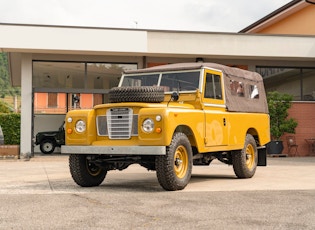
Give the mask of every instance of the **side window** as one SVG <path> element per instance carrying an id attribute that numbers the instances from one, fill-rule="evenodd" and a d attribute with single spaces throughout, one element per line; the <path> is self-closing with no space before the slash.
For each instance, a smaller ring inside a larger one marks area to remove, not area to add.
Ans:
<path id="1" fill-rule="evenodd" d="M 222 94 L 221 79 L 219 75 L 218 75 L 207 73 L 206 76 L 205 94 L 204 98 L 218 99 L 222 99 Z"/>
<path id="2" fill-rule="evenodd" d="M 230 87 L 231 95 L 237 96 L 240 97 L 245 97 L 245 87 L 246 89 L 246 97 L 253 99 L 258 99 L 259 97 L 259 91 L 257 85 L 245 84 L 242 82 L 237 81 L 233 80 L 230 80 Z"/>
<path id="3" fill-rule="evenodd" d="M 244 89 L 244 84 L 241 82 L 239 82 L 237 90 L 237 95 L 241 97 L 244 97 L 245 96 Z"/>
<path id="4" fill-rule="evenodd" d="M 245 96 L 244 91 L 244 84 L 243 82 L 233 81 L 235 80 L 230 80 L 230 90 L 232 95 L 236 95 L 240 97 L 244 97 Z"/>
<path id="5" fill-rule="evenodd" d="M 259 98 L 259 93 L 257 85 L 249 85 L 250 98 L 255 99 Z"/>

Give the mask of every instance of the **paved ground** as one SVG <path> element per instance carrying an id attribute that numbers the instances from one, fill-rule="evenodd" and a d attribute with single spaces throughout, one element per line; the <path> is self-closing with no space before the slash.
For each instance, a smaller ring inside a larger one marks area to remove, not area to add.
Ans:
<path id="1" fill-rule="evenodd" d="M 315 157 L 303 158 L 268 158 L 268 166 L 258 168 L 253 179 L 236 179 L 232 167 L 215 161 L 211 166 L 194 167 L 192 179 L 185 190 L 176 192 L 166 192 L 159 185 L 154 172 L 150 172 L 134 164 L 124 171 L 110 171 L 101 186 L 92 188 L 81 188 L 74 183 L 70 175 L 68 167 L 68 157 L 59 155 L 51 156 L 37 155 L 29 161 L 10 159 L 0 159 L 0 229 L 151 229 L 297 229 L 315 229 Z"/>

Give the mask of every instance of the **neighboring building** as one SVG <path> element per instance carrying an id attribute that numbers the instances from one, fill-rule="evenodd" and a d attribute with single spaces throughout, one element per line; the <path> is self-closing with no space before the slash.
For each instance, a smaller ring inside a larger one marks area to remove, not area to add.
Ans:
<path id="1" fill-rule="evenodd" d="M 205 61 L 237 66 L 247 69 L 260 71 L 266 79 L 272 79 L 273 84 L 269 88 L 281 86 L 278 82 L 289 81 L 288 85 L 292 87 L 296 100 L 303 101 L 305 93 L 310 94 L 314 91 L 311 84 L 315 60 L 315 37 L 307 35 L 267 35 L 236 33 L 220 33 L 181 31 L 171 31 L 128 29 L 98 28 L 55 26 L 4 24 L 0 24 L 0 51 L 9 53 L 10 73 L 13 86 L 21 86 L 21 154 L 28 154 L 34 152 L 32 139 L 38 131 L 53 130 L 59 127 L 63 120 L 66 112 L 74 108 L 89 108 L 96 104 L 107 102 L 107 95 L 110 88 L 117 85 L 122 71 L 126 69 L 135 69 L 167 63 Z M 282 69 L 293 69 L 302 70 L 304 84 L 290 79 L 296 76 L 282 74 L 280 77 L 271 78 L 270 69 L 275 73 L 282 72 Z M 299 147 L 303 148 L 307 145 L 302 141 Z M 302 90 L 296 90 L 296 84 L 300 85 Z M 311 72 L 303 72 L 305 68 Z M 306 7 L 310 4 L 303 2 Z M 279 69 L 274 69 L 270 67 L 278 67 Z M 308 133 L 315 136 L 315 133 Z"/>
<path id="2" fill-rule="evenodd" d="M 307 155 L 314 148 L 310 148 L 307 142 L 312 143 L 313 141 L 308 139 L 315 138 L 315 62 L 310 65 L 305 65 L 301 68 L 299 65 L 283 66 L 274 65 L 270 66 L 256 66 L 256 71 L 261 73 L 264 78 L 264 82 L 266 87 L 266 91 L 277 91 L 292 94 L 295 100 L 290 111 L 290 116 L 298 120 L 298 126 L 296 130 L 296 138 L 300 154 Z M 294 0 L 240 31 L 240 33 L 257 34 L 290 35 L 303 35 L 308 36 L 314 39 L 315 31 L 314 20 L 315 22 L 315 1 Z M 273 47 L 277 49 L 289 48 L 293 44 L 287 43 L 284 35 L 283 41 L 286 46 L 282 47 Z M 284 153 L 288 152 L 285 148 Z M 308 49 L 303 52 L 309 52 Z M 296 48 L 302 49 L 300 46 Z M 282 140 L 285 141 L 285 136 Z"/>
<path id="3" fill-rule="evenodd" d="M 314 24 L 315 12 L 315 0 L 310 1 L 300 0 L 294 0 L 271 13 L 240 31 L 240 33 L 273 34 L 294 35 L 292 34 L 301 35 L 315 35 L 315 28 Z"/>

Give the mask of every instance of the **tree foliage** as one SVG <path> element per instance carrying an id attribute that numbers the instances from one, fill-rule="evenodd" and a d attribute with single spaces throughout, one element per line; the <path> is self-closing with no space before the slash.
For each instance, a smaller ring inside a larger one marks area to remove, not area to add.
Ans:
<path id="1" fill-rule="evenodd" d="M 288 118 L 289 112 L 288 114 L 288 110 L 291 106 L 291 101 L 293 100 L 293 96 L 288 94 L 282 94 L 276 91 L 272 92 L 269 92 L 267 96 L 267 100 L 268 104 L 270 119 L 270 129 L 271 135 L 273 140 L 279 140 L 281 136 L 285 133 L 295 133 L 295 129 L 298 125 L 297 121 L 293 118 Z"/>
<path id="2" fill-rule="evenodd" d="M 8 61 L 7 54 L 5 53 L 0 53 L 0 98 L 4 98 L 7 95 L 11 95 L 11 96 L 20 94 L 20 88 L 18 87 L 12 87 L 10 82 L 10 78 L 8 68 Z"/>
<path id="3" fill-rule="evenodd" d="M 12 112 L 9 105 L 6 103 L 2 101 L 0 101 L 0 114 L 3 113 L 8 113 Z"/>

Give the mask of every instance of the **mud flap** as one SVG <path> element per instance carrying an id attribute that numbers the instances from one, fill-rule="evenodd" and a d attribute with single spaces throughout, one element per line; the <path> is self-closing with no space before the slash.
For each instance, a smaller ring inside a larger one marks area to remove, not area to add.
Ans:
<path id="1" fill-rule="evenodd" d="M 265 147 L 261 147 L 263 148 L 258 148 L 258 162 L 257 166 L 267 166 L 267 152 Z"/>

